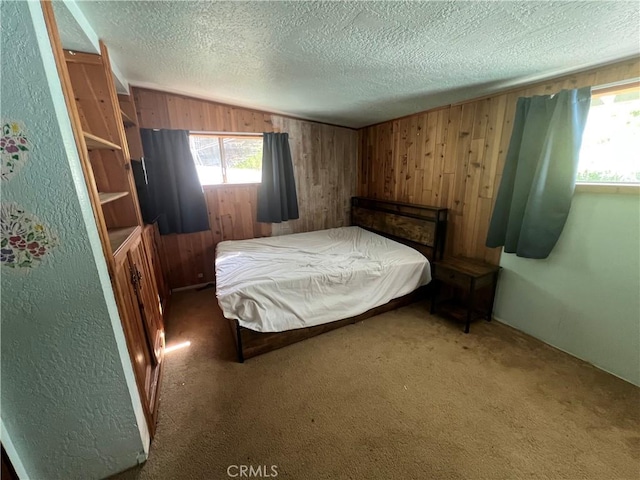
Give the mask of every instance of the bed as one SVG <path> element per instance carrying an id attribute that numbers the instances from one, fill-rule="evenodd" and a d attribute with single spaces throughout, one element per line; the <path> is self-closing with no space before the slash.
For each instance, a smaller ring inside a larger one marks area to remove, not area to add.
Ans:
<path id="1" fill-rule="evenodd" d="M 443 255 L 446 221 L 446 209 L 354 197 L 352 201 L 351 226 L 282 236 L 219 242 L 216 251 L 216 294 L 220 308 L 232 327 L 240 361 L 407 304 L 424 296 L 425 290 L 431 279 L 431 264 Z"/>

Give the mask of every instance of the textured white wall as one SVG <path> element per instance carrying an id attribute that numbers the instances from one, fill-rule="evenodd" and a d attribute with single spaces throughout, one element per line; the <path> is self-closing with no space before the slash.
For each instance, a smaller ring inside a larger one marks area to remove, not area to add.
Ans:
<path id="1" fill-rule="evenodd" d="M 30 144 L 29 160 L 13 178 L 2 182 L 2 203 L 14 202 L 36 215 L 58 238 L 58 243 L 39 267 L 16 269 L 2 266 L 1 385 L 2 422 L 30 478 L 37 479 L 101 478 L 136 464 L 148 448 L 148 435 L 111 288 L 77 154 L 39 3 L 0 2 L 2 66 L 2 119 L 23 121 Z"/>

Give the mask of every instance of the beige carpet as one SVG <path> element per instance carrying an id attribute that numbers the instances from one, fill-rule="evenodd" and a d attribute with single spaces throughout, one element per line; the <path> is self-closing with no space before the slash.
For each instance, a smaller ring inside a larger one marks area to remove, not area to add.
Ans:
<path id="1" fill-rule="evenodd" d="M 277 465 L 278 479 L 600 479 L 638 479 L 640 474 L 640 389 L 498 323 L 474 323 L 470 335 L 463 334 L 459 325 L 428 315 L 427 305 L 421 302 L 241 363 L 235 363 L 231 335 L 218 310 L 213 290 L 174 294 L 167 326 L 168 345 L 190 340 L 192 346 L 166 354 L 157 433 L 146 465 L 115 477 L 121 479 L 227 479 L 228 465 Z"/>

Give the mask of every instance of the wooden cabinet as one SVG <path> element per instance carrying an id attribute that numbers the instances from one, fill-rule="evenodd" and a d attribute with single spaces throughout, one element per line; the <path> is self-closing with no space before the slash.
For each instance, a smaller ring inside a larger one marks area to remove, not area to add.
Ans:
<path id="1" fill-rule="evenodd" d="M 133 142 L 136 155 L 141 148 L 133 100 L 127 95 L 117 95 L 106 46 L 100 42 L 100 54 L 66 51 L 62 49 L 52 8 L 49 2 L 42 2 L 43 11 L 76 142 L 78 152 L 112 284 L 125 337 L 150 433 L 154 435 L 157 411 L 158 393 L 164 348 L 164 330 L 160 295 L 156 281 L 154 264 L 158 255 L 153 243 L 143 242 L 143 227 L 131 165 L 129 141 Z"/>
<path id="2" fill-rule="evenodd" d="M 134 231 L 134 227 L 142 224 L 137 198 L 137 194 L 131 168 L 127 139 L 119 100 L 116 93 L 110 68 L 107 48 L 102 44 L 100 55 L 68 51 L 64 51 L 64 56 L 74 100 L 77 108 L 88 161 L 86 178 L 88 185 L 97 195 L 96 211 L 103 219 L 111 255 L 115 254 L 120 247 Z"/>
<path id="3" fill-rule="evenodd" d="M 160 299 L 155 280 L 149 261 L 150 255 L 147 255 L 146 249 L 141 236 L 133 241 L 131 247 L 127 250 L 127 255 L 132 275 L 132 283 L 136 294 L 147 336 L 148 345 L 156 362 L 160 364 L 164 347 L 164 332 L 161 315 Z"/>
<path id="4" fill-rule="evenodd" d="M 152 385 L 156 385 L 158 381 L 154 380 L 157 363 L 151 350 L 147 338 L 147 333 L 143 325 L 142 316 L 138 298 L 132 281 L 135 276 L 127 254 L 117 257 L 115 269 L 115 285 L 121 319 L 140 395 L 144 403 L 151 407 L 155 402 L 155 391 Z M 153 424 L 151 414 L 154 410 L 150 408 L 145 412 L 148 423 Z"/>
<path id="5" fill-rule="evenodd" d="M 164 347 L 164 331 L 158 303 L 158 297 L 154 279 L 150 272 L 147 257 L 140 234 L 132 240 L 130 245 L 115 257 L 115 275 L 114 280 L 120 314 L 130 355 L 134 369 L 139 392 L 145 406 L 145 414 L 152 433 L 157 419 L 157 398 Z"/>
<path id="6" fill-rule="evenodd" d="M 153 275 L 155 279 L 160 300 L 161 312 L 165 311 L 170 293 L 169 284 L 166 275 L 168 269 L 166 265 L 163 265 L 163 261 L 165 260 L 164 253 L 157 224 L 155 223 L 152 225 L 145 225 L 143 232 L 143 240 L 146 248 L 149 253 L 149 260 Z"/>

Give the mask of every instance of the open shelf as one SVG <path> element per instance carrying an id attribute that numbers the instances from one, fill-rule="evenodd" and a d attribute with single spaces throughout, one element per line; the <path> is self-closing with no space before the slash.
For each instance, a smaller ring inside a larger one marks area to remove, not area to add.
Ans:
<path id="1" fill-rule="evenodd" d="M 127 127 L 135 126 L 136 122 L 127 114 L 126 114 L 124 110 L 120 109 L 120 111 L 124 125 Z"/>
<path id="2" fill-rule="evenodd" d="M 101 205 L 103 205 L 110 202 L 126 196 L 129 195 L 129 192 L 110 192 L 106 193 L 100 192 L 98 193 Z"/>
<path id="3" fill-rule="evenodd" d="M 126 243 L 128 239 L 132 237 L 135 233 L 142 228 L 139 226 L 131 226 L 133 227 L 128 227 L 112 229 L 108 229 L 108 234 L 109 240 L 113 254 L 116 255 L 117 251 Z"/>
<path id="4" fill-rule="evenodd" d="M 90 150 L 102 149 L 115 150 L 121 150 L 120 146 L 107 140 L 101 138 L 97 136 L 91 134 L 85 131 L 83 134 L 87 148 Z"/>

